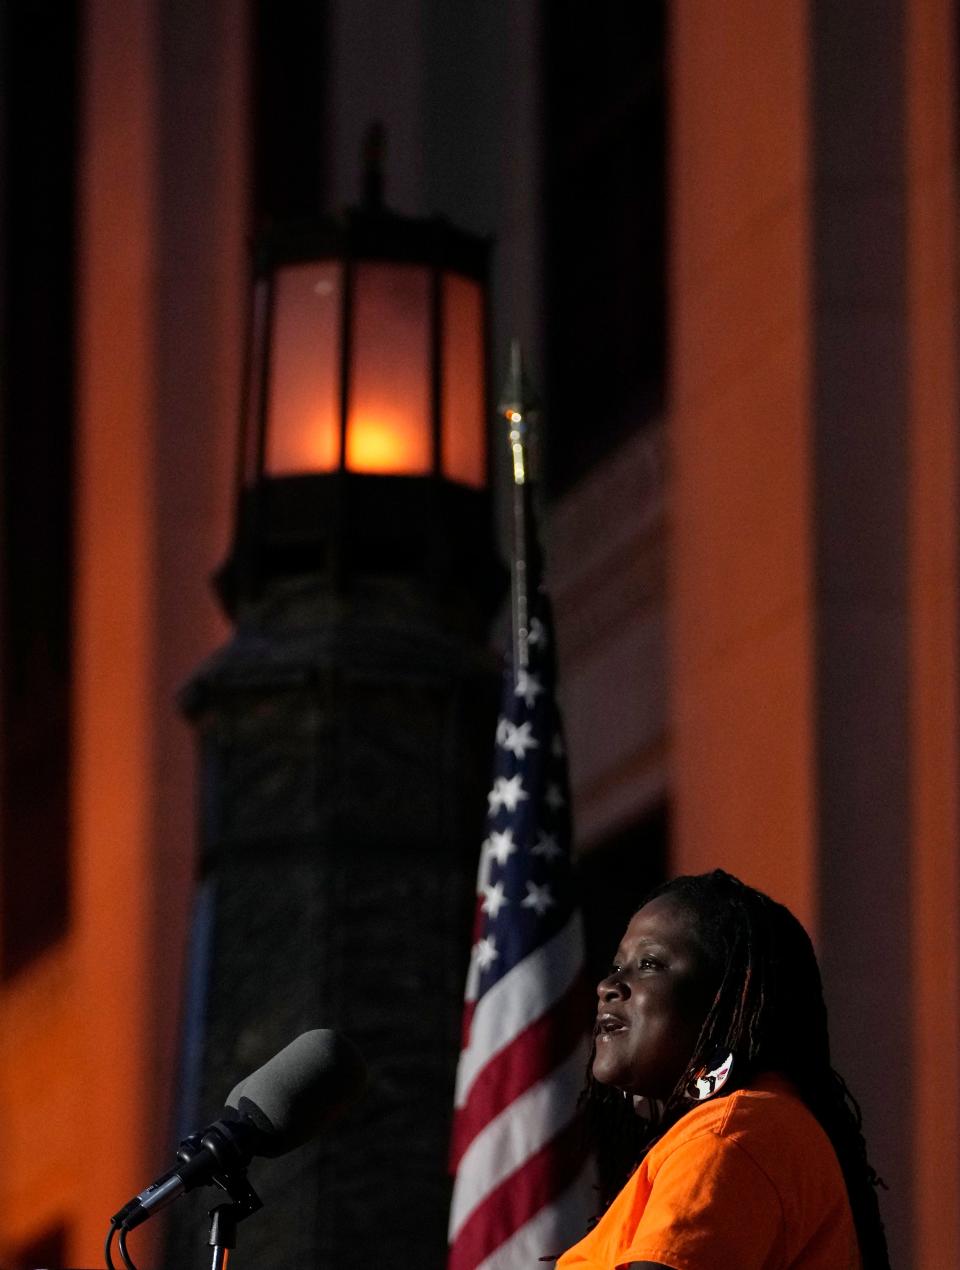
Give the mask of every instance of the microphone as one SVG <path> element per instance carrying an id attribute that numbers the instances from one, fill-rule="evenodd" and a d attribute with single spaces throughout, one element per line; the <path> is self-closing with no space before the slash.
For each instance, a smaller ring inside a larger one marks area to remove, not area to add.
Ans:
<path id="1" fill-rule="evenodd" d="M 356 1046 L 346 1038 L 330 1030 L 317 1029 L 301 1035 L 248 1077 L 238 1083 L 226 1099 L 226 1107 L 254 1125 L 262 1135 L 261 1147 L 256 1154 L 273 1158 L 286 1153 L 307 1142 L 355 1101 L 366 1085 L 366 1066 Z"/>
<path id="2" fill-rule="evenodd" d="M 177 1155 L 180 1163 L 123 1206 L 110 1220 L 113 1226 L 127 1232 L 135 1228 L 180 1196 L 202 1184 L 217 1183 L 226 1187 L 241 1175 L 254 1156 L 275 1158 L 307 1142 L 357 1098 L 366 1084 L 366 1066 L 355 1045 L 332 1030 L 317 1029 L 303 1033 L 249 1076 L 239 1082 L 227 1097 L 223 1118 L 181 1142 Z"/>

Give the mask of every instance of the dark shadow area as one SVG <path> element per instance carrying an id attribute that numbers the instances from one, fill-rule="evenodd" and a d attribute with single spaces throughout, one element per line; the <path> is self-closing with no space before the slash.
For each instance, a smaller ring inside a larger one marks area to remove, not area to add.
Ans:
<path id="1" fill-rule="evenodd" d="M 588 468 L 662 410 L 667 376 L 667 283 L 666 250 L 667 186 L 667 26 L 664 0 L 647 0 L 642 4 L 613 4 L 591 11 L 588 21 L 581 6 L 563 2 L 543 6 L 544 258 L 548 433 L 546 482 L 549 494 L 557 495 L 582 478 Z"/>
<path id="2" fill-rule="evenodd" d="M 3 127 L 0 167 L 3 249 L 0 261 L 0 727 L 0 975 L 14 974 L 63 935 L 68 924 L 69 766 L 71 669 L 74 310 L 78 27 L 77 4 L 66 1 L 57 4 L 9 5 L 0 10 L 0 117 Z"/>
<path id="3" fill-rule="evenodd" d="M 577 882 L 584 921 L 586 946 L 585 967 L 588 985 L 592 985 L 607 974 L 610 962 L 626 926 L 648 892 L 666 879 L 669 833 L 669 812 L 666 804 L 661 804 L 580 857 L 576 865 Z"/>

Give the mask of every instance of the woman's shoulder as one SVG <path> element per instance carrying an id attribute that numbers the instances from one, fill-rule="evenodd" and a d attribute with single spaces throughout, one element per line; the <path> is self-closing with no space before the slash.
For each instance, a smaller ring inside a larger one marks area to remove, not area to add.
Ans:
<path id="1" fill-rule="evenodd" d="M 794 1151 L 800 1149 L 815 1156 L 825 1153 L 832 1157 L 832 1148 L 824 1131 L 789 1080 L 777 1074 L 764 1074 L 752 1080 L 748 1086 L 695 1106 L 677 1121 L 653 1148 L 664 1155 L 697 1138 L 708 1136 L 739 1144 L 752 1155 L 777 1154 L 789 1146 Z"/>
<path id="2" fill-rule="evenodd" d="M 734 1248 L 748 1233 L 769 1248 L 781 1249 L 776 1265 L 794 1264 L 796 1253 L 817 1236 L 827 1250 L 817 1265 L 856 1266 L 856 1240 L 842 1173 L 826 1133 L 789 1082 L 774 1076 L 754 1080 L 746 1087 L 693 1106 L 656 1142 L 622 1194 L 627 1212 L 639 1212 L 648 1227 L 653 1213 L 671 1229 L 706 1229 L 719 1246 Z M 774 1264 L 765 1254 L 752 1258 L 729 1255 L 712 1261 L 711 1265 Z M 672 1248 L 659 1228 L 642 1250 Z M 682 1262 L 654 1256 L 649 1259 L 678 1265 Z M 745 1213 L 750 1213 L 750 1224 L 742 1224 Z"/>
<path id="3" fill-rule="evenodd" d="M 739 1175 L 744 1169 L 763 1176 L 780 1198 L 781 1205 L 800 1221 L 802 1214 L 839 1201 L 846 1193 L 836 1155 L 826 1133 L 790 1081 L 776 1074 L 757 1077 L 746 1087 L 693 1107 L 655 1144 L 645 1160 L 647 1177 L 652 1181 L 668 1163 L 704 1175 L 730 1170 Z"/>

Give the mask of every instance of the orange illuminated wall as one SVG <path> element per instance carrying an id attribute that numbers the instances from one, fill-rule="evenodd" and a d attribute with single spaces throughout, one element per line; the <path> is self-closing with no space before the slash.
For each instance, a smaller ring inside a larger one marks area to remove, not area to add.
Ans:
<path id="1" fill-rule="evenodd" d="M 958 859 L 958 502 L 957 395 L 955 10 L 946 0 L 904 0 L 891 6 L 717 5 L 683 0 L 674 7 L 672 262 L 672 772 L 678 870 L 728 867 L 791 905 L 816 934 L 832 1019 L 834 1058 L 862 1103 L 871 1157 L 891 1187 L 880 1195 L 895 1266 L 960 1265 L 960 1041 L 956 1026 L 960 963 Z"/>
<path id="2" fill-rule="evenodd" d="M 814 721 L 811 632 L 812 572 L 809 373 L 808 32 L 804 6 L 753 2 L 724 7 L 690 1 L 676 6 L 671 41 L 673 79 L 672 410 L 670 420 L 676 477 L 672 500 L 672 641 L 676 868 L 696 872 L 719 863 L 788 903 L 807 924 L 815 924 L 815 771 L 810 747 Z"/>
<path id="3" fill-rule="evenodd" d="M 224 633 L 206 578 L 226 552 L 245 304 L 245 40 L 242 6 L 204 5 L 186 20 L 156 0 L 94 0 L 82 6 L 80 113 L 76 418 L 77 450 L 73 497 L 75 551 L 71 791 L 72 910 L 67 935 L 0 989 L 0 1265 L 33 1248 L 72 1266 L 99 1266 L 109 1214 L 169 1164 L 184 941 L 193 865 L 195 780 L 191 735 L 177 714 L 175 691 Z M 130 1240 L 136 1262 L 150 1270 L 157 1232 L 146 1230 Z M 181 54 L 186 40 L 213 70 L 202 78 Z"/>
<path id="4" fill-rule="evenodd" d="M 958 537 L 960 470 L 957 431 L 958 405 L 956 258 L 957 194 L 957 126 L 956 7 L 937 0 L 916 0 L 906 21 L 908 228 L 907 232 L 911 435 L 909 459 L 911 649 L 910 662 L 911 831 L 914 844 L 910 938 L 915 968 L 915 1001 L 910 1044 L 915 1081 L 912 1112 L 921 1128 L 912 1144 L 915 1214 L 915 1266 L 960 1264 L 960 1172 L 957 1145 L 960 1122 L 960 1062 L 956 1023 L 960 986 L 960 864 L 958 669 Z"/>

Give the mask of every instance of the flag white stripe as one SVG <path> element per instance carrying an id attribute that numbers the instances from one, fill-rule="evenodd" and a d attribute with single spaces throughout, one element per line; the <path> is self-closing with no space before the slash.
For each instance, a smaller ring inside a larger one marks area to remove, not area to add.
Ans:
<path id="1" fill-rule="evenodd" d="M 473 1003 L 477 998 L 480 979 L 480 966 L 475 950 L 472 954 L 468 969 L 465 993 L 465 1003 Z"/>
<path id="2" fill-rule="evenodd" d="M 522 1165 L 574 1118 L 577 1110 L 577 1098 L 583 1084 L 586 1050 L 585 1045 L 578 1045 L 565 1062 L 511 1103 L 484 1127 L 470 1144 L 459 1163 L 451 1206 L 449 1236 L 452 1243 L 473 1211 L 481 1205 L 492 1190 Z"/>
<path id="3" fill-rule="evenodd" d="M 485 1065 L 512 1042 L 518 1034 L 544 1014 L 569 988 L 582 968 L 582 934 L 579 914 L 575 913 L 563 928 L 547 942 L 516 965 L 484 994 L 477 1004 L 471 1022 L 469 1042 L 461 1054 L 457 1073 L 455 1107 L 465 1106 L 474 1082 Z"/>
<path id="4" fill-rule="evenodd" d="M 477 1266 L 477 1270 L 515 1270 L 519 1266 L 536 1267 L 539 1258 L 562 1253 L 585 1236 L 590 1218 L 595 1216 L 598 1202 L 595 1187 L 595 1175 L 592 1163 L 588 1163 L 571 1186 L 542 1209 Z"/>

